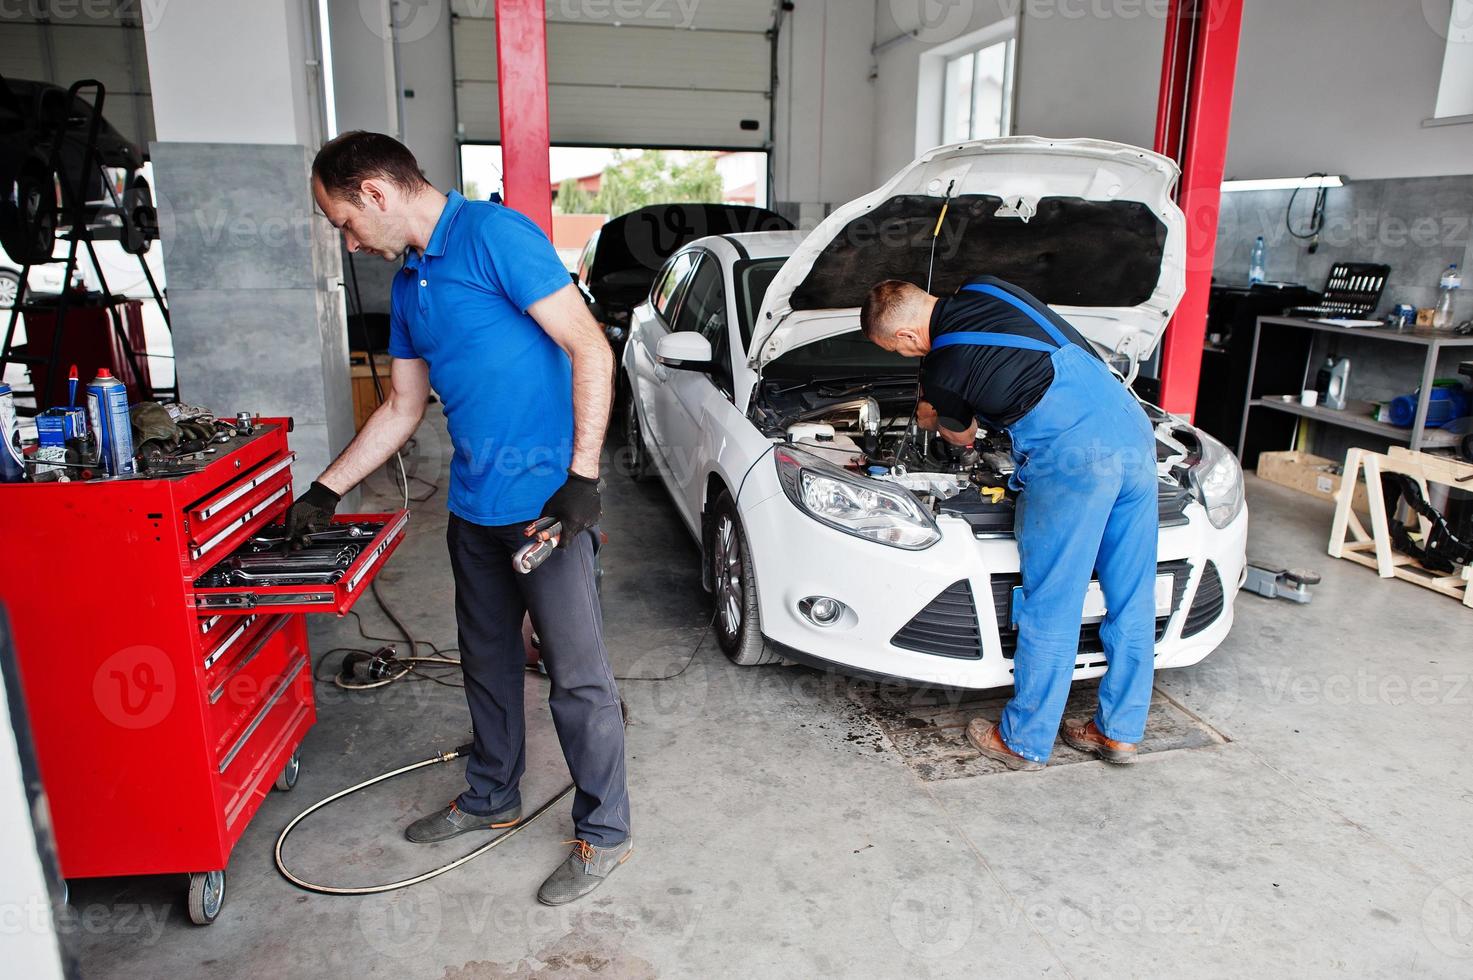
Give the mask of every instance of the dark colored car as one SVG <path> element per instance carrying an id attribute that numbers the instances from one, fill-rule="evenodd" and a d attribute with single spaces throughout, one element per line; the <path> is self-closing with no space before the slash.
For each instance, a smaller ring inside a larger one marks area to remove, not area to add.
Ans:
<path id="1" fill-rule="evenodd" d="M 92 155 L 87 155 L 95 114 L 92 107 L 105 95 L 99 82 L 79 82 L 75 96 L 67 89 L 45 82 L 0 78 L 0 245 L 17 264 L 49 262 L 57 229 L 68 224 L 76 205 L 95 240 L 120 240 L 125 250 L 142 255 L 157 236 L 157 220 L 150 187 L 140 171 L 146 161 L 142 151 L 103 118 L 97 118 Z M 115 186 L 119 175 L 124 183 L 120 193 Z"/>
<path id="2" fill-rule="evenodd" d="M 628 335 L 631 310 L 647 299 L 657 273 L 667 259 L 687 243 L 706 236 L 746 232 L 792 230 L 793 224 L 774 211 L 745 205 L 678 203 L 646 206 L 611 219 L 590 237 L 580 258 L 575 276 L 597 318 L 602 322 L 617 359 Z"/>

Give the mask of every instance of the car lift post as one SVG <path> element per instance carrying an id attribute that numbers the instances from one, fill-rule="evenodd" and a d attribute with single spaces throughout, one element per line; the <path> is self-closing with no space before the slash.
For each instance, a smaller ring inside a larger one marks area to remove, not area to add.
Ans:
<path id="1" fill-rule="evenodd" d="M 1178 162 L 1182 172 L 1176 199 L 1186 218 L 1186 291 L 1165 333 L 1160 372 L 1162 408 L 1189 417 L 1195 410 L 1200 372 L 1231 111 L 1242 11 L 1242 0 L 1169 0 L 1154 149 Z"/>
<path id="2" fill-rule="evenodd" d="M 549 151 L 549 131 L 545 8 L 542 0 L 496 0 L 495 15 L 500 132 L 503 155 L 503 201 L 531 218 L 551 240 L 552 234 Z"/>

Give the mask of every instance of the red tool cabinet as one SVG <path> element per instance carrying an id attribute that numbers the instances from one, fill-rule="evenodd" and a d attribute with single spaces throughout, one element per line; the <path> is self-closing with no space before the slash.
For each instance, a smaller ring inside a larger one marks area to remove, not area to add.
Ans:
<path id="1" fill-rule="evenodd" d="M 336 520 L 384 524 L 335 584 L 196 588 L 196 579 L 285 512 L 293 496 L 287 419 L 261 419 L 250 435 L 233 438 L 206 468 L 185 476 L 0 485 L 0 520 L 5 560 L 0 565 L 0 596 L 9 608 L 22 681 L 64 877 L 82 877 L 183 872 L 190 875 L 189 907 L 195 922 L 212 921 L 223 899 L 224 874 L 233 846 L 273 785 L 286 790 L 296 781 L 298 747 L 315 718 L 313 679 L 303 613 L 348 611 L 402 540 L 408 513 L 358 514 Z"/>

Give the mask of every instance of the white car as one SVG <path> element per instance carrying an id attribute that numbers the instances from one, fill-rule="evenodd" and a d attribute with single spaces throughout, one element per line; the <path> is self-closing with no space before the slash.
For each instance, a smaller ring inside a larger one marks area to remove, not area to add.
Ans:
<path id="1" fill-rule="evenodd" d="M 993 274 L 1030 290 L 1073 324 L 1116 367 L 1129 376 L 1154 350 L 1184 289 L 1184 218 L 1170 196 L 1178 174 L 1174 163 L 1147 150 L 1101 141 L 1014 137 L 939 147 L 914 162 L 877 191 L 837 209 L 811 233 L 781 232 L 711 236 L 694 242 L 668 260 L 645 303 L 636 308 L 622 361 L 624 460 L 636 478 L 659 474 L 703 553 L 703 582 L 715 595 L 720 646 L 734 662 L 745 665 L 791 660 L 848 672 L 983 690 L 1010 685 L 1017 632 L 1011 612 L 1020 580 L 1011 498 L 994 499 L 1014 468 L 1006 433 L 983 433 L 971 450 L 957 450 L 914 426 L 918 362 L 879 350 L 859 333 L 858 309 L 871 284 L 888 277 L 925 284 L 934 259 L 933 290 L 944 295 L 979 273 Z M 1220 442 L 1148 404 L 1158 435 L 1160 532 L 1157 589 L 1157 667 L 1198 663 L 1222 641 L 1232 624 L 1232 604 L 1245 572 L 1246 515 L 1240 466 Z M 1075 677 L 1098 677 L 1106 667 L 1098 632 L 1105 598 L 1093 584 L 1085 608 Z"/>

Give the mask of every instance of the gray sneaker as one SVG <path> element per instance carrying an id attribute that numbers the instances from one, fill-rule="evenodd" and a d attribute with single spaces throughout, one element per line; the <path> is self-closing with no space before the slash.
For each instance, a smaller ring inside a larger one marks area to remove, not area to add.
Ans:
<path id="1" fill-rule="evenodd" d="M 632 837 L 622 842 L 605 848 L 596 847 L 583 840 L 565 841 L 573 846 L 570 855 L 542 884 L 537 897 L 542 904 L 556 906 L 572 902 L 586 895 L 601 885 L 608 876 L 628 859 L 632 852 Z"/>
<path id="2" fill-rule="evenodd" d="M 447 840 L 464 833 L 477 830 L 501 829 L 513 826 L 520 820 L 522 807 L 518 804 L 498 813 L 482 816 L 463 812 L 453 802 L 447 807 L 413 822 L 405 829 L 405 836 L 409 841 L 417 843 L 432 843 Z"/>

